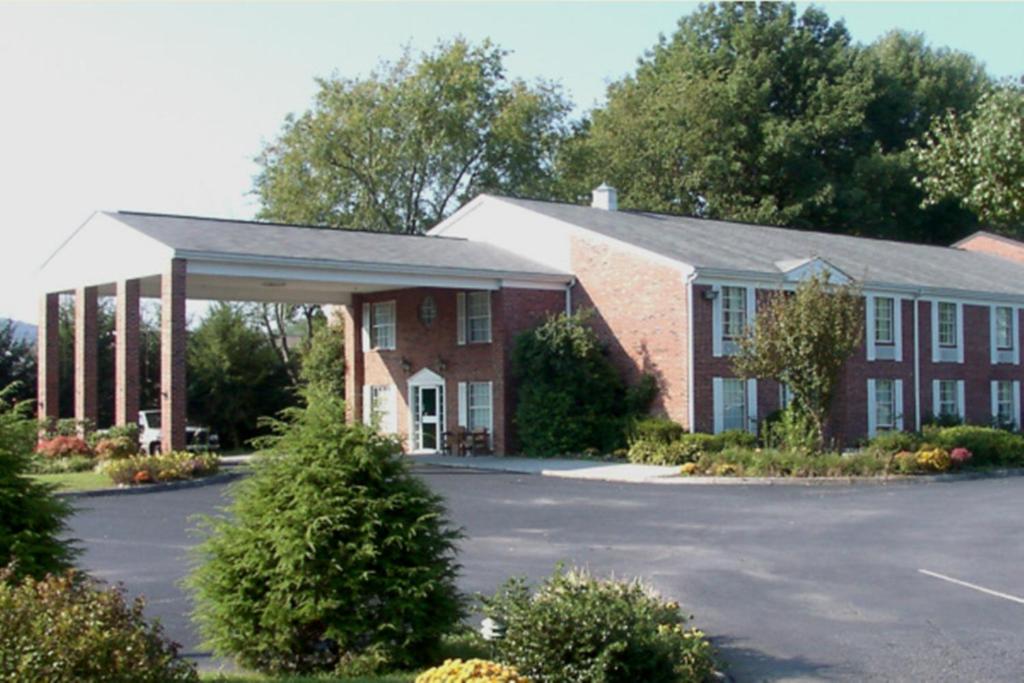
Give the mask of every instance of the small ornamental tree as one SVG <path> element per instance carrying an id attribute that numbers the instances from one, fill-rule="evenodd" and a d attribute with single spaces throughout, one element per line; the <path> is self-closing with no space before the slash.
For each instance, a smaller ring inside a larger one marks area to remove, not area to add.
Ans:
<path id="1" fill-rule="evenodd" d="M 777 292 L 760 308 L 754 324 L 740 341 L 738 353 L 733 360 L 734 369 L 740 377 L 774 379 L 787 385 L 793 396 L 793 409 L 808 421 L 818 435 L 818 449 L 824 445 L 824 428 L 844 364 L 862 340 L 864 311 L 860 289 L 856 284 L 834 284 L 827 273 L 820 273 L 798 284 L 795 293 Z"/>
<path id="2" fill-rule="evenodd" d="M 25 416 L 21 405 L 12 405 L 10 398 L 18 389 L 14 384 L 0 391 L 0 567 L 10 566 L 15 579 L 27 576 L 41 578 L 46 574 L 70 568 L 75 552 L 69 542 L 59 537 L 65 529 L 65 520 L 71 511 L 70 506 L 53 495 L 51 487 L 28 478 L 30 458 L 37 436 L 37 423 Z"/>
<path id="3" fill-rule="evenodd" d="M 202 562 L 188 581 L 197 601 L 196 616 L 208 644 L 221 656 L 234 656 L 242 666 L 268 673 L 305 673 L 389 667 L 412 668 L 430 663 L 442 636 L 458 624 L 463 608 L 455 586 L 455 543 L 460 534 L 447 523 L 441 498 L 409 472 L 396 441 L 360 424 L 346 424 L 343 401 L 327 392 L 310 390 L 305 409 L 290 409 L 284 422 L 273 422 L 277 435 L 263 440 L 273 449 L 254 466 L 253 474 L 237 485 L 227 516 L 206 519 L 208 535 L 198 550 Z"/>
<path id="4" fill-rule="evenodd" d="M 345 367 L 344 333 L 341 321 L 335 320 L 316 323 L 309 345 L 304 351 L 301 358 L 300 378 L 307 386 L 320 387 L 338 397 L 344 397 Z"/>

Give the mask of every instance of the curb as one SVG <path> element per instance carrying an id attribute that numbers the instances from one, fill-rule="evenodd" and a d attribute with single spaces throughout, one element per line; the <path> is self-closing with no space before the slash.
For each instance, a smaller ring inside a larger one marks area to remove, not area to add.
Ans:
<path id="1" fill-rule="evenodd" d="M 755 477 L 683 476 L 676 474 L 655 476 L 639 479 L 617 478 L 613 476 L 575 476 L 572 471 L 552 470 L 528 471 L 511 467 L 474 467 L 471 463 L 426 462 L 419 465 L 489 472 L 507 473 L 528 476 L 539 476 L 586 481 L 596 481 L 627 484 L 690 485 L 806 486 L 869 484 L 880 485 L 907 483 L 938 483 L 971 480 L 1008 478 L 1024 476 L 1024 468 L 1002 469 L 978 472 L 946 473 L 927 475 L 893 475 L 872 477 L 864 476 L 838 477 Z"/>
<path id="2" fill-rule="evenodd" d="M 106 488 L 83 491 L 68 491 L 55 493 L 56 497 L 73 499 L 82 498 L 101 497 L 127 495 L 139 495 L 183 489 L 194 488 L 228 482 L 243 476 L 248 473 L 243 471 L 228 471 L 219 473 L 202 478 L 145 485 Z"/>

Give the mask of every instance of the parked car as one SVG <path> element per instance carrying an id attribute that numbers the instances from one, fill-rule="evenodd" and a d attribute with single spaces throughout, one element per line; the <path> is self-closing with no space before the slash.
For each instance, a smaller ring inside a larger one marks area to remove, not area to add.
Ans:
<path id="1" fill-rule="evenodd" d="M 140 444 L 144 451 L 150 454 L 155 454 L 161 452 L 161 410 L 146 410 L 139 413 L 140 436 Z M 202 452 L 218 450 L 220 446 L 219 436 L 211 431 L 210 427 L 191 425 L 186 426 L 186 450 L 194 452 Z"/>

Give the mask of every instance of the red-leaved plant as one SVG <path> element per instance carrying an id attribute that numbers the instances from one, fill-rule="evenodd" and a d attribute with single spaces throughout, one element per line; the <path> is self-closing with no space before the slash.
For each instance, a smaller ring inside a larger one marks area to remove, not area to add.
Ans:
<path id="1" fill-rule="evenodd" d="M 967 463 L 973 456 L 972 452 L 966 448 L 962 447 L 958 447 L 950 450 L 950 460 L 952 461 L 953 465 L 958 467 Z"/>
<path id="2" fill-rule="evenodd" d="M 36 450 L 37 453 L 48 458 L 64 458 L 74 456 L 91 456 L 92 452 L 89 446 L 83 439 L 73 436 L 57 436 L 52 438 L 43 440 L 38 443 Z"/>

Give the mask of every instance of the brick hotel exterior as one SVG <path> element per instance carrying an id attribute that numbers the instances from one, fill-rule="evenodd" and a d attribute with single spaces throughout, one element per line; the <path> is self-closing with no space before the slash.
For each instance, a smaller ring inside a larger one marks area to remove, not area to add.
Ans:
<path id="1" fill-rule="evenodd" d="M 736 380 L 730 367 L 735 341 L 768 293 L 793 287 L 810 273 L 828 271 L 834 278 L 858 280 L 865 293 L 866 341 L 847 364 L 829 429 L 844 444 L 886 429 L 914 429 L 930 416 L 952 414 L 973 423 L 1021 423 L 1021 308 L 1024 304 L 1024 244 L 981 232 L 949 248 L 617 210 L 614 189 L 601 186 L 589 207 L 485 195 L 475 198 L 425 236 L 406 236 L 156 214 L 101 213 L 88 220 L 44 266 L 40 330 L 40 415 L 55 416 L 56 369 L 56 296 L 74 292 L 79 328 L 76 332 L 76 416 L 95 415 L 96 376 L 94 312 L 98 295 L 118 297 L 117 421 L 131 421 L 138 405 L 137 332 L 139 298 L 160 297 L 172 314 L 164 317 L 162 391 L 166 448 L 184 439 L 184 302 L 186 298 L 322 303 L 340 308 L 345 330 L 347 400 L 352 419 L 379 420 L 382 429 L 402 435 L 409 450 L 439 449 L 441 433 L 458 425 L 488 429 L 498 453 L 515 450 L 512 421 L 516 391 L 510 377 L 510 355 L 515 336 L 553 313 L 587 307 L 612 359 L 629 383 L 650 372 L 661 388 L 652 409 L 695 431 L 750 430 L 786 401 L 785 391 L 772 381 Z M 113 263 L 106 246 L 116 240 L 137 256 Z"/>

